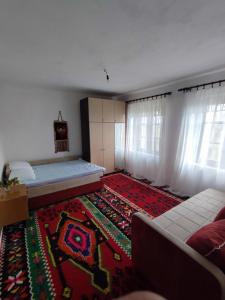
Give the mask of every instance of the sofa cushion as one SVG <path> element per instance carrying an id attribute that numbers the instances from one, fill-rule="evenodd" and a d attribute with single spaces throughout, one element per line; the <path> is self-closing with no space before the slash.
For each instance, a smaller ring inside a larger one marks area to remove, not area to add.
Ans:
<path id="1" fill-rule="evenodd" d="M 153 219 L 152 223 L 153 222 L 174 236 L 181 240 L 185 242 L 192 234 L 205 225 L 210 223 L 214 221 L 215 217 L 218 213 L 225 205 L 225 193 L 212 189 L 207 189 L 185 201 L 161 215 Z"/>
<path id="2" fill-rule="evenodd" d="M 225 219 L 225 205 L 219 212 L 216 217 L 214 221 L 219 221 L 217 220 Z"/>
<path id="3" fill-rule="evenodd" d="M 209 224 L 203 227 L 196 232 L 187 240 L 187 244 L 210 260 L 220 268 L 225 274 L 225 219 L 224 219 Z"/>

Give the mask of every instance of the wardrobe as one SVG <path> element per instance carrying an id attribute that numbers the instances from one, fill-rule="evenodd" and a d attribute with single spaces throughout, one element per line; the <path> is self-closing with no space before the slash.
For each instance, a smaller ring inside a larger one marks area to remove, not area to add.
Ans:
<path id="1" fill-rule="evenodd" d="M 121 169 L 123 166 L 123 157 L 125 138 L 125 102 L 121 101 L 107 99 L 93 98 L 87 98 L 80 100 L 81 123 L 82 139 L 82 155 L 83 159 L 106 168 L 106 173 L 110 173 L 117 169 Z M 117 164 L 117 155 L 119 157 L 119 161 Z"/>

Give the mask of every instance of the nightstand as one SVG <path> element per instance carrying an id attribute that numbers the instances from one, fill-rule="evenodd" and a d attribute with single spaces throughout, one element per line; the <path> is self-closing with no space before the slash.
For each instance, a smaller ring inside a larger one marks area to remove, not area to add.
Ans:
<path id="1" fill-rule="evenodd" d="M 27 190 L 25 185 L 20 184 L 15 186 L 9 191 L 0 191 L 0 227 L 21 221 L 27 219 L 29 215 L 28 212 L 28 203 Z"/>

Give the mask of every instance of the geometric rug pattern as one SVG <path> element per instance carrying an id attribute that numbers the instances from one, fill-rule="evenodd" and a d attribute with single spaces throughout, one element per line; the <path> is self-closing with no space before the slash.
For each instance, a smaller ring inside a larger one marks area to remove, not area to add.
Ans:
<path id="1" fill-rule="evenodd" d="M 119 174 L 103 177 L 104 188 L 99 192 L 73 198 L 51 206 L 31 212 L 28 220 L 4 227 L 0 256 L 0 299 L 44 299 L 80 299 L 84 300 L 93 299 L 112 299 L 138 289 L 138 283 L 132 266 L 131 253 L 131 219 L 133 214 L 138 211 L 142 211 L 152 218 L 160 214 L 178 204 L 179 200 L 167 194 L 140 183 L 127 176 Z"/>
<path id="2" fill-rule="evenodd" d="M 115 192 L 126 201 L 128 200 L 137 206 L 139 210 L 143 208 L 143 212 L 147 212 L 151 217 L 156 217 L 160 215 L 175 206 L 182 201 L 178 198 L 163 191 L 159 189 L 139 181 L 121 173 L 117 173 L 119 174 L 115 174 L 103 177 L 103 181 L 106 186 L 110 190 L 115 193 Z"/>

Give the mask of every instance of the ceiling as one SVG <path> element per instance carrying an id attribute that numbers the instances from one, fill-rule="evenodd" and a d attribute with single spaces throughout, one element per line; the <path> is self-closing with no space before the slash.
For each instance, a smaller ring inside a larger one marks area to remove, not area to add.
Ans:
<path id="1" fill-rule="evenodd" d="M 0 81 L 25 82 L 34 84 L 83 90 L 92 90 L 119 94 L 138 89 L 161 84 L 216 69 L 225 67 L 225 0 L 74 0 L 0 0 Z M 108 70 L 110 81 L 105 80 L 104 67 Z"/>

